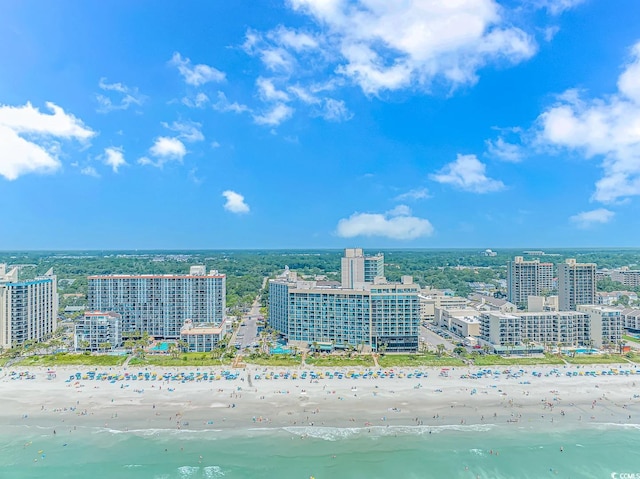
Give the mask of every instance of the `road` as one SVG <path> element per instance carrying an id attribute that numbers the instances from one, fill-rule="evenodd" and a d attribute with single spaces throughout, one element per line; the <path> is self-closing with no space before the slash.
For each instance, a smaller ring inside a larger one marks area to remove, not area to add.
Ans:
<path id="1" fill-rule="evenodd" d="M 260 315 L 260 310 L 261 304 L 258 297 L 254 302 L 249 312 L 242 317 L 236 338 L 236 343 L 240 343 L 240 349 L 243 350 L 251 346 L 252 343 L 257 342 L 257 319 Z"/>
<path id="2" fill-rule="evenodd" d="M 438 344 L 442 344 L 445 346 L 445 350 L 450 352 L 453 351 L 456 346 L 450 341 L 440 336 L 434 332 L 421 325 L 420 328 L 421 341 L 423 337 L 430 350 L 435 350 Z"/>
<path id="3" fill-rule="evenodd" d="M 244 351 L 246 349 L 251 347 L 252 343 L 258 343 L 257 323 L 257 319 L 261 316 L 260 309 L 262 305 L 260 301 L 260 295 L 257 295 L 249 312 L 244 314 L 240 320 L 240 324 L 236 331 L 233 334 L 230 343 L 230 347 L 236 344 L 240 345 L 240 351 Z M 265 277 L 263 281 L 263 288 L 264 288 L 268 279 Z"/>

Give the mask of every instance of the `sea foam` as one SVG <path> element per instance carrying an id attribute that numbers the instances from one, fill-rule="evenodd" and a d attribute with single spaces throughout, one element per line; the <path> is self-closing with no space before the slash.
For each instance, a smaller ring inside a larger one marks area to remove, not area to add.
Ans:
<path id="1" fill-rule="evenodd" d="M 286 427 L 282 429 L 297 436 L 315 438 L 330 441 L 334 441 L 359 436 L 380 437 L 384 436 L 436 434 L 448 431 L 473 432 L 486 432 L 491 430 L 495 426 L 491 424 L 477 424 L 473 425 L 451 425 L 429 426 L 376 426 L 349 428 L 345 428 L 314 426 L 304 426 Z"/>

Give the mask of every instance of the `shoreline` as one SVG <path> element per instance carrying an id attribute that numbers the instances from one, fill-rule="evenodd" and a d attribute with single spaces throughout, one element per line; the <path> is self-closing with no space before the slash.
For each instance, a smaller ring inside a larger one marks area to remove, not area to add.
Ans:
<path id="1" fill-rule="evenodd" d="M 395 377 L 334 378 L 300 379 L 303 371 L 341 371 L 346 368 L 321 368 L 305 369 L 254 367 L 233 371 L 239 374 L 238 378 L 201 381 L 159 380 L 69 380 L 77 372 L 87 373 L 88 368 L 66 367 L 56 369 L 56 379 L 46 380 L 47 368 L 19 368 L 3 369 L 0 379 L 0 393 L 3 398 L 0 420 L 7 426 L 37 426 L 51 429 L 51 434 L 89 427 L 126 432 L 159 430 L 242 432 L 279 429 L 312 437 L 328 432 L 316 428 L 377 431 L 381 429 L 422 431 L 480 427 L 500 427 L 554 430 L 584 427 L 588 425 L 634 427 L 640 420 L 640 374 L 583 376 L 573 374 L 587 371 L 634 370 L 629 364 L 623 365 L 504 368 L 458 367 L 449 369 L 447 377 L 439 375 L 441 368 L 416 368 L 427 373 L 428 377 L 407 377 L 415 369 L 394 368 Z M 155 372 L 159 375 L 197 372 L 222 372 L 225 368 L 112 368 L 90 368 L 119 375 Z M 288 371 L 298 371 L 298 379 L 254 379 L 257 373 Z M 12 371 L 35 374 L 35 379 L 10 379 Z M 473 379 L 469 375 L 488 369 L 501 372 Z M 371 368 L 348 368 L 363 374 Z"/>

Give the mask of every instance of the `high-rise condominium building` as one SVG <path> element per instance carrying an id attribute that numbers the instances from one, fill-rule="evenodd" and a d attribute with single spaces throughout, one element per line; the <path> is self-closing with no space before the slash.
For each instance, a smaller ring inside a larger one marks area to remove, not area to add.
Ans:
<path id="1" fill-rule="evenodd" d="M 640 270 L 631 270 L 627 267 L 622 267 L 624 268 L 617 269 L 610 272 L 610 278 L 614 281 L 620 282 L 626 286 L 632 287 L 636 287 L 640 286 Z"/>
<path id="2" fill-rule="evenodd" d="M 526 308 L 529 296 L 538 296 L 550 292 L 553 288 L 553 263 L 542 263 L 538 260 L 525 261 L 522 256 L 516 256 L 514 260 L 508 262 L 507 271 L 508 301 L 516 305 L 520 308 Z"/>
<path id="3" fill-rule="evenodd" d="M 7 273 L 5 265 L 0 265 L 0 347 L 9 348 L 20 345 L 27 341 L 41 341 L 52 335 L 57 326 L 58 301 L 56 277 L 51 269 L 43 276 L 31 280 L 23 281 L 18 281 L 18 269 L 14 268 Z"/>
<path id="4" fill-rule="evenodd" d="M 269 324 L 289 340 L 309 345 L 316 343 L 329 344 L 339 348 L 365 346 L 376 350 L 417 352 L 418 346 L 420 311 L 418 295 L 419 288 L 410 277 L 403 277 L 401 283 L 389 283 L 379 275 L 376 268 L 375 280 L 371 282 L 353 281 L 354 287 L 339 287 L 321 286 L 315 281 L 300 281 L 295 272 L 286 271 L 282 276 L 269 282 Z M 363 256 L 348 256 L 352 250 L 347 250 L 342 265 L 347 268 L 353 268 L 353 262 L 344 260 Z M 343 280 L 350 277 L 355 270 L 343 271 Z"/>
<path id="5" fill-rule="evenodd" d="M 88 309 L 98 311 L 111 311 L 119 313 L 122 318 L 123 332 L 148 332 L 151 336 L 176 339 L 180 337 L 180 331 L 185 321 L 190 318 L 194 323 L 211 323 L 218 326 L 223 321 L 226 307 L 226 276 L 215 271 L 206 272 L 204 266 L 192 266 L 189 275 L 109 275 L 88 277 Z"/>
<path id="6" fill-rule="evenodd" d="M 592 263 L 577 263 L 575 259 L 567 259 L 566 262 L 558 265 L 558 284 L 559 310 L 576 310 L 577 305 L 590 305 L 596 303 L 596 265 Z"/>
<path id="7" fill-rule="evenodd" d="M 374 256 L 365 256 L 361 248 L 347 248 L 341 261 L 342 283 L 342 287 L 347 288 L 353 288 L 365 283 L 373 283 L 376 277 L 384 277 L 384 255 L 380 253 Z"/>

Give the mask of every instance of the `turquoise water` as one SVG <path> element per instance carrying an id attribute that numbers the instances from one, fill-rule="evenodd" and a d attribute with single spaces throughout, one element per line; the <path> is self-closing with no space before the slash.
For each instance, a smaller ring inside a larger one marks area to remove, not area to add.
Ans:
<path id="1" fill-rule="evenodd" d="M 285 348 L 281 346 L 277 346 L 276 348 L 273 348 L 270 350 L 271 354 L 291 354 L 291 349 Z"/>
<path id="2" fill-rule="evenodd" d="M 598 350 L 596 349 L 592 349 L 580 348 L 575 350 L 575 353 L 580 354 L 591 354 L 598 353 Z"/>
<path id="3" fill-rule="evenodd" d="M 102 429 L 58 430 L 55 436 L 50 429 L 27 426 L 4 427 L 0 433 L 0 477 L 16 479 L 46 477 L 52 479 L 72 478 L 173 479 L 204 478 L 275 478 L 279 479 L 376 478 L 495 478 L 611 478 L 613 473 L 640 473 L 640 451 L 637 446 L 640 430 L 635 426 L 591 426 L 587 429 L 543 432 L 502 426 L 418 427 L 357 429 L 306 428 L 235 432 L 155 430 L 123 433 Z"/>
<path id="4" fill-rule="evenodd" d="M 151 348 L 149 349 L 152 351 L 156 351 L 167 352 L 169 349 L 169 343 L 165 342 L 160 342 Z"/>

